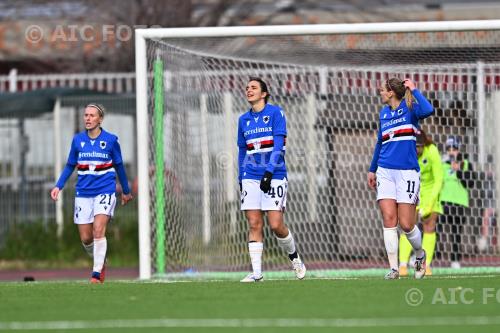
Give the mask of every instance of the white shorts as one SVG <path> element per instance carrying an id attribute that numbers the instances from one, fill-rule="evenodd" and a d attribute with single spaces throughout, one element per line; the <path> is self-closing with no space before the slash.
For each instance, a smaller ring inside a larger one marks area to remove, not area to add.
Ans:
<path id="1" fill-rule="evenodd" d="M 377 182 L 377 200 L 386 199 L 394 199 L 398 203 L 405 203 L 418 205 L 419 201 L 420 181 L 420 173 L 415 170 L 402 170 L 390 169 L 379 167 L 376 172 Z"/>
<path id="2" fill-rule="evenodd" d="M 94 197 L 75 197 L 74 224 L 89 224 L 94 222 L 94 216 L 100 214 L 107 215 L 113 218 L 114 211 L 116 204 L 116 196 L 113 192 L 113 194 L 101 194 Z"/>
<path id="3" fill-rule="evenodd" d="M 242 183 L 241 204 L 241 210 L 251 210 L 274 211 L 284 211 L 286 205 L 287 185 L 287 178 L 282 179 L 272 179 L 271 184 L 271 189 L 268 193 L 264 193 L 260 188 L 260 180 L 243 179 Z"/>

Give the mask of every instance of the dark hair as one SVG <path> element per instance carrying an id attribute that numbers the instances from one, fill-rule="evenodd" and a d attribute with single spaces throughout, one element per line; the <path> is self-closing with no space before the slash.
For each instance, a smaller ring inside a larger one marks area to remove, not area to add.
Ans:
<path id="1" fill-rule="evenodd" d="M 250 77 L 249 79 L 249 83 L 251 81 L 255 81 L 259 83 L 261 90 L 261 91 L 266 93 L 266 96 L 264 97 L 265 103 L 267 103 L 270 97 L 270 95 L 267 84 L 260 78 L 258 77 Z"/>
<path id="2" fill-rule="evenodd" d="M 421 130 L 418 131 L 416 136 L 417 146 L 428 146 L 432 144 L 434 144 L 433 143 L 432 139 L 428 136 L 426 135 L 425 131 L 421 129 Z"/>
<path id="3" fill-rule="evenodd" d="M 412 107 L 412 101 L 413 103 L 411 91 L 404 86 L 404 81 L 398 78 L 394 78 L 387 79 L 385 83 L 385 86 L 388 91 L 393 91 L 398 99 L 399 100 L 403 100 L 401 99 L 405 98 L 408 109 Z"/>

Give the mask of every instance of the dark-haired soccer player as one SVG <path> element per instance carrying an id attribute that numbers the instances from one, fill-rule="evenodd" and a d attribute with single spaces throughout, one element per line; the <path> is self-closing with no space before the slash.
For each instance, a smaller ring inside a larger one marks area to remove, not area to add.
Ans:
<path id="1" fill-rule="evenodd" d="M 270 96 L 267 85 L 261 78 L 250 78 L 246 88 L 246 97 L 251 106 L 250 110 L 240 116 L 238 126 L 239 168 L 239 178 L 241 194 L 241 210 L 245 211 L 249 227 L 249 241 L 248 246 L 253 271 L 240 282 L 257 282 L 263 279 L 261 264 L 261 260 L 263 249 L 263 239 L 264 213 L 267 213 L 267 219 L 271 229 L 275 235 L 279 244 L 287 253 L 297 278 L 303 279 L 307 270 L 297 252 L 294 239 L 290 231 L 285 224 L 283 216 L 286 204 L 287 186 L 287 172 L 285 162 L 285 139 L 287 134 L 285 114 L 280 107 L 267 103 Z"/>

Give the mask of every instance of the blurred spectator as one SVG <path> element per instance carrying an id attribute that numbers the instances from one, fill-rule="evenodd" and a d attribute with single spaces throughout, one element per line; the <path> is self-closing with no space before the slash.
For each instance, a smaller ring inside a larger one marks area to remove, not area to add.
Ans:
<path id="1" fill-rule="evenodd" d="M 477 242 L 478 251 L 482 252 L 487 252 L 492 247 L 496 246 L 497 241 L 496 234 L 496 213 L 495 209 L 496 205 L 495 185 L 495 176 L 493 168 L 493 156 L 489 155 L 486 163 L 484 172 L 480 173 L 478 177 L 481 184 L 481 201 L 483 209 L 480 235 Z"/>
<path id="2" fill-rule="evenodd" d="M 443 162 L 444 182 L 440 197 L 443 207 L 444 213 L 441 218 L 444 234 L 447 234 L 447 243 L 451 243 L 452 248 L 450 258 L 452 268 L 460 268 L 461 252 L 461 236 L 468 212 L 469 204 L 469 188 L 473 185 L 472 172 L 472 165 L 461 151 L 461 143 L 458 137 L 454 136 L 449 136 L 446 142 L 446 149 L 447 153 Z"/>
<path id="3" fill-rule="evenodd" d="M 421 183 L 420 192 L 420 202 L 417 210 L 422 221 L 423 235 L 422 246 L 426 253 L 427 257 L 426 275 L 432 275 L 431 265 L 435 250 L 436 242 L 436 225 L 439 215 L 443 215 L 443 208 L 440 199 L 440 194 L 443 184 L 443 170 L 441 156 L 438 149 L 431 139 L 421 130 L 416 137 L 416 144 Z M 400 276 L 408 276 L 408 271 L 407 266 L 412 248 L 405 235 L 401 233 L 399 249 Z"/>

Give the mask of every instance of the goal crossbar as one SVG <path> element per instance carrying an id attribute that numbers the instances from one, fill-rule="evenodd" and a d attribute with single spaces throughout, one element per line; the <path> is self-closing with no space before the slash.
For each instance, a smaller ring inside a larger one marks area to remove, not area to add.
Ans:
<path id="1" fill-rule="evenodd" d="M 267 26 L 210 27 L 190 28 L 167 28 L 135 29 L 136 78 L 136 99 L 138 150 L 138 185 L 139 245 L 140 279 L 151 279 L 151 255 L 150 198 L 149 188 L 150 178 L 148 160 L 149 151 L 147 138 L 149 137 L 148 118 L 148 85 L 147 48 L 146 40 L 164 38 L 176 39 L 183 38 L 230 37 L 270 36 L 316 35 L 398 33 L 410 32 L 414 33 L 495 30 L 500 30 L 500 20 L 473 20 L 469 21 L 439 21 L 417 22 L 367 23 L 343 24 L 293 25 Z"/>

